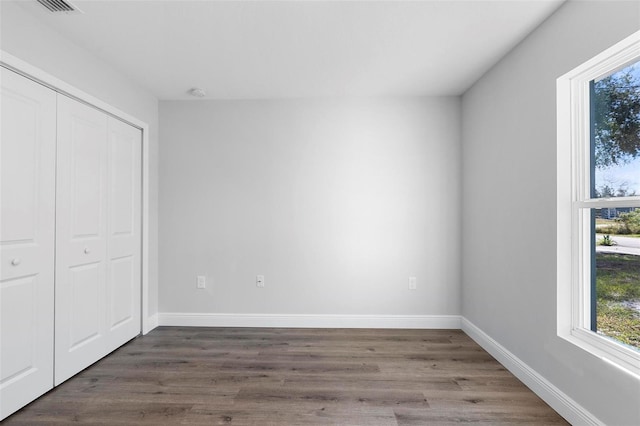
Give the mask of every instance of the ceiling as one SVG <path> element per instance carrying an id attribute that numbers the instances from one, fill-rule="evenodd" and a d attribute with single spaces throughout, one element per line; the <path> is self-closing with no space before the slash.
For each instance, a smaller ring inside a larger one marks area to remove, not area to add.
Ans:
<path id="1" fill-rule="evenodd" d="M 162 99 L 189 99 L 188 90 L 193 87 L 205 88 L 208 99 L 246 99 L 349 96 L 460 95 L 506 53 L 560 6 L 563 0 L 528 0 L 334 1 L 133 1 L 71 0 L 85 13 L 79 14 L 51 13 L 34 0 L 18 2 L 20 7 L 77 44 L 89 50 Z"/>

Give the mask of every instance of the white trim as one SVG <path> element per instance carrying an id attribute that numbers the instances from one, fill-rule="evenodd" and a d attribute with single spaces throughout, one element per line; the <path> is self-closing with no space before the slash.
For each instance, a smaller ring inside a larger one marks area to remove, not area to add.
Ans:
<path id="1" fill-rule="evenodd" d="M 145 321 L 143 325 L 147 327 L 142 329 L 142 334 L 146 334 L 148 333 L 157 327 L 158 327 L 159 323 L 159 316 L 157 313 L 148 317 L 146 323 Z"/>
<path id="2" fill-rule="evenodd" d="M 460 329 L 461 316 L 457 315 L 318 315 L 296 314 L 238 314 L 216 313 L 158 313 L 158 326 L 191 326 L 214 327 L 271 327 L 294 328 L 384 328 L 391 329 L 395 328 L 412 329 Z"/>
<path id="3" fill-rule="evenodd" d="M 596 417 L 516 356 L 467 319 L 462 316 L 461 323 L 462 330 L 506 368 L 563 417 L 572 424 L 601 426 L 605 424 Z"/>
<path id="4" fill-rule="evenodd" d="M 141 259 L 142 265 L 141 330 L 144 335 L 153 328 L 148 315 L 149 287 L 149 175 L 149 127 L 147 123 L 132 116 L 71 85 L 32 65 L 0 49 L 0 65 L 12 70 L 28 78 L 46 86 L 57 92 L 89 105 L 130 124 L 142 130 L 142 180 L 143 184 L 142 193 L 142 254 Z"/>
<path id="5" fill-rule="evenodd" d="M 46 86 L 57 92 L 99 109 L 124 121 L 140 129 L 148 128 L 148 124 L 142 121 L 71 85 L 51 75 L 45 71 L 30 64 L 6 52 L 0 50 L 0 63 L 6 67 L 28 78 Z"/>
<path id="6" fill-rule="evenodd" d="M 640 206 L 640 196 L 626 196 L 628 197 L 611 198 L 589 199 L 585 200 L 575 201 L 574 204 L 575 208 L 585 208 L 589 209 L 594 208 L 620 208 L 636 206 Z"/>

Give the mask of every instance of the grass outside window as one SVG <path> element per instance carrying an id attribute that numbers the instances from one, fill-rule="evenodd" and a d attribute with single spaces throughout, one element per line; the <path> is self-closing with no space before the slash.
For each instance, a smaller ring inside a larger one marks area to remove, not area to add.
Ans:
<path id="1" fill-rule="evenodd" d="M 630 254 L 596 253 L 597 329 L 598 333 L 613 338 L 640 351 L 640 256 Z"/>

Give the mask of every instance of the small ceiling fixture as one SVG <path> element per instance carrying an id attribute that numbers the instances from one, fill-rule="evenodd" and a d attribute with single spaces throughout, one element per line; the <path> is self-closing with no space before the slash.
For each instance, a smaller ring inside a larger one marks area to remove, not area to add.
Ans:
<path id="1" fill-rule="evenodd" d="M 192 88 L 189 92 L 189 94 L 195 97 L 202 98 L 206 96 L 206 92 L 204 89 L 200 88 Z"/>
<path id="2" fill-rule="evenodd" d="M 69 1 L 67 0 L 37 0 L 40 4 L 47 8 L 50 12 L 54 12 L 77 13 L 83 13 L 80 9 Z"/>

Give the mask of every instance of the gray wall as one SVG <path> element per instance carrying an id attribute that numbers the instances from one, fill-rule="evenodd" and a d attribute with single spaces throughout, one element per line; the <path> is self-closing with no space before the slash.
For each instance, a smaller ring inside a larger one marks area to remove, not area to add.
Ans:
<path id="1" fill-rule="evenodd" d="M 157 312 L 158 251 L 158 102 L 155 97 L 131 81 L 125 76 L 90 52 L 79 47 L 47 26 L 14 3 L 0 2 L 0 49 L 26 62 L 43 70 L 57 78 L 149 124 L 150 184 L 150 192 L 149 196 L 150 210 L 149 226 L 150 230 L 149 275 L 149 315 Z"/>
<path id="2" fill-rule="evenodd" d="M 640 2 L 568 2 L 470 89 L 463 97 L 463 315 L 607 424 L 618 425 L 640 424 L 640 386 L 638 381 L 557 337 L 556 326 L 556 78 L 640 28 Z"/>
<path id="3" fill-rule="evenodd" d="M 160 312 L 207 313 L 316 314 L 389 314 L 416 315 L 460 313 L 460 98 L 392 98 L 349 100 L 194 101 L 161 101 L 160 106 L 161 139 L 160 170 L 162 185 L 160 191 Z M 207 290 L 196 290 L 197 274 L 206 274 L 209 282 Z M 266 275 L 266 287 L 261 289 L 255 286 L 255 275 Z M 408 276 L 417 276 L 418 290 L 408 291 Z"/>

